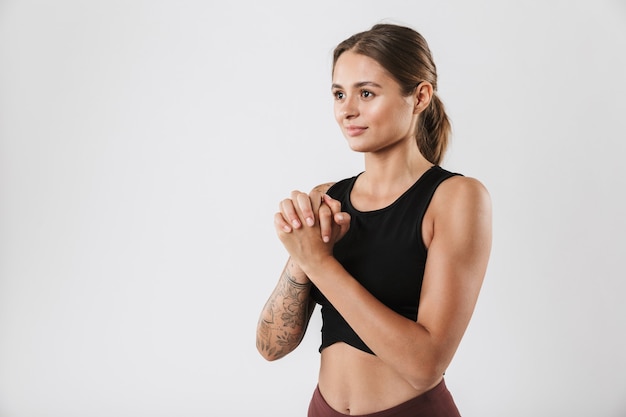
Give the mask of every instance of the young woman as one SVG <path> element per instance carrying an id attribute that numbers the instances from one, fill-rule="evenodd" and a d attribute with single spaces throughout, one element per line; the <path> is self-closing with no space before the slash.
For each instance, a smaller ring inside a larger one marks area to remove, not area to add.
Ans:
<path id="1" fill-rule="evenodd" d="M 491 245 L 491 205 L 488 193 L 480 181 L 444 170 L 439 165 L 446 149 L 450 125 L 442 103 L 437 95 L 437 71 L 427 44 L 418 32 L 403 26 L 381 24 L 344 40 L 334 51 L 332 82 L 335 117 L 351 149 L 364 154 L 364 172 L 336 183 L 320 185 L 309 193 L 295 191 L 281 203 L 274 220 L 277 234 L 290 256 L 277 284 L 262 311 L 257 330 L 257 349 L 268 361 L 281 358 L 299 346 L 316 303 L 321 305 L 323 323 L 318 384 L 309 406 L 309 417 L 357 415 L 364 416 L 459 416 L 459 412 L 442 378 L 458 347 L 474 309 L 487 266 Z"/>

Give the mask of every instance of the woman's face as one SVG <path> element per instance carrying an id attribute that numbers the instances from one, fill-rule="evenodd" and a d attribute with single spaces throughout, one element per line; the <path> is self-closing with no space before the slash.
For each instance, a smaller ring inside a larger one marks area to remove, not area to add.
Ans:
<path id="1" fill-rule="evenodd" d="M 335 101 L 334 106 L 335 117 L 352 150 L 363 152 L 376 152 L 388 150 L 401 142 L 408 140 L 414 141 L 414 131 L 417 119 L 416 105 L 418 101 L 414 95 L 402 96 L 400 84 L 374 59 L 347 50 L 338 58 L 333 73 L 332 90 Z"/>

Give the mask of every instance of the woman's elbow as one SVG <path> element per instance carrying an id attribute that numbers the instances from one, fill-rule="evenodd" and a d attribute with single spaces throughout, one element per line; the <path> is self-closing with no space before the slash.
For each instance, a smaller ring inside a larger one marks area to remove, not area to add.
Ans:
<path id="1" fill-rule="evenodd" d="M 262 357 L 266 360 L 270 362 L 279 359 L 282 355 L 277 354 L 277 350 L 269 344 L 269 343 L 258 337 L 257 336 L 256 342 L 256 346 L 257 350 Z"/>
<path id="2" fill-rule="evenodd" d="M 408 368 L 405 378 L 412 387 L 418 391 L 424 391 L 436 385 L 441 379 L 447 366 L 439 361 L 434 360 L 432 361 L 417 363 L 413 366 Z"/>
<path id="3" fill-rule="evenodd" d="M 278 345 L 272 343 L 261 338 L 257 337 L 256 344 L 257 350 L 262 357 L 266 360 L 270 362 L 277 360 L 282 358 L 292 351 L 295 347 L 290 348 L 286 346 Z"/>

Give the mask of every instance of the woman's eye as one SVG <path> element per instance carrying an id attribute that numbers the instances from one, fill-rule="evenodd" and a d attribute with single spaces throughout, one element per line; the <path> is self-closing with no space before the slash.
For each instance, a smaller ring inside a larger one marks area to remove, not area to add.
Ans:
<path id="1" fill-rule="evenodd" d="M 334 91 L 334 95 L 335 99 L 340 100 L 344 98 L 345 96 L 343 92 L 339 91 L 335 92 Z"/>
<path id="2" fill-rule="evenodd" d="M 373 95 L 374 94 L 367 90 L 363 90 L 361 93 L 361 96 L 364 98 L 371 98 Z"/>

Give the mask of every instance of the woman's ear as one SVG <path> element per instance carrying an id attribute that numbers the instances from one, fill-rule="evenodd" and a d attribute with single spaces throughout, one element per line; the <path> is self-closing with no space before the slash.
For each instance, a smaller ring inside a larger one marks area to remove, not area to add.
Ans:
<path id="1" fill-rule="evenodd" d="M 431 83 L 423 81 L 415 88 L 414 95 L 415 101 L 414 114 L 418 114 L 425 110 L 428 106 L 431 100 L 434 91 Z"/>

